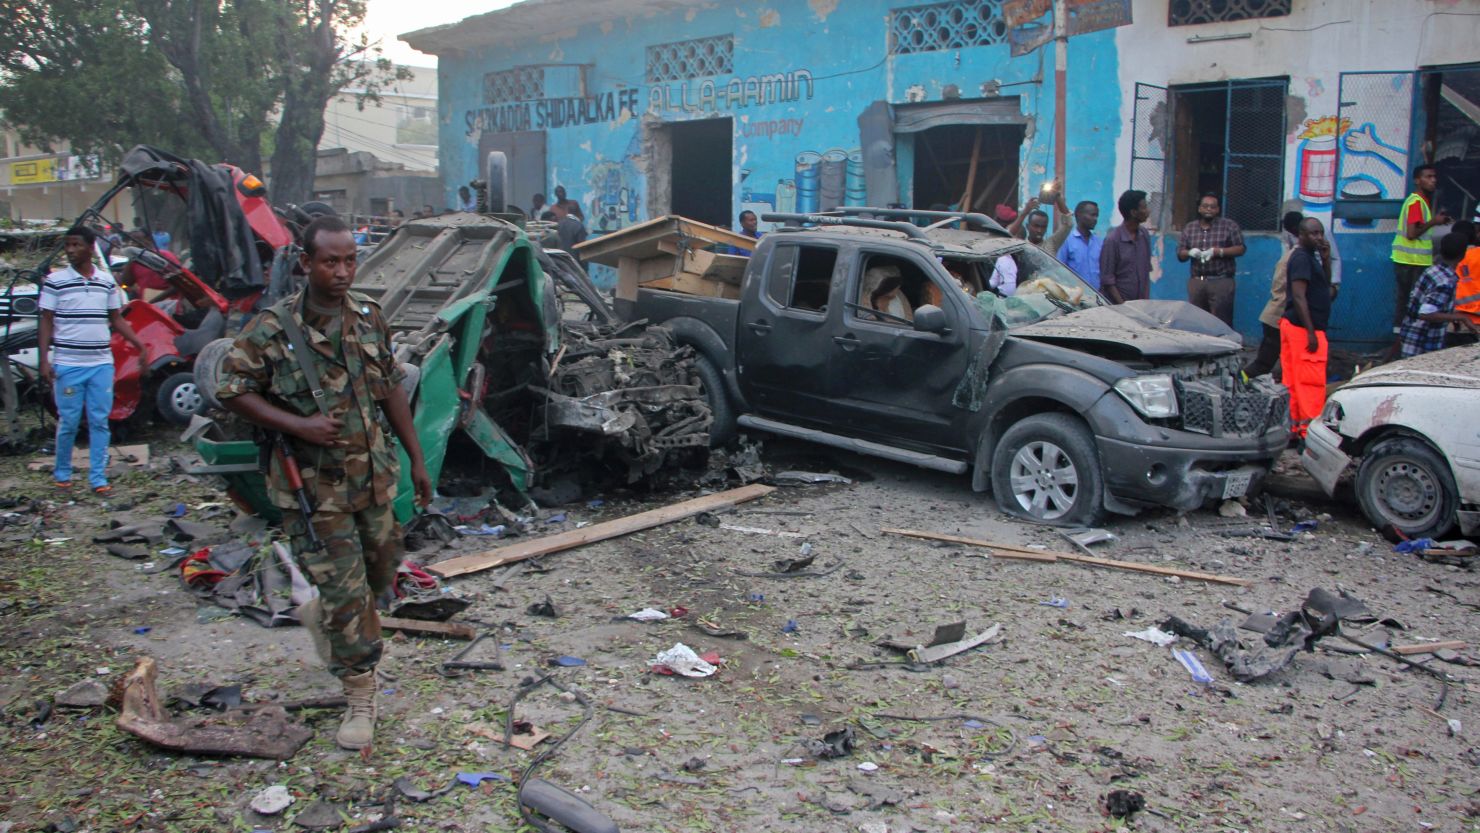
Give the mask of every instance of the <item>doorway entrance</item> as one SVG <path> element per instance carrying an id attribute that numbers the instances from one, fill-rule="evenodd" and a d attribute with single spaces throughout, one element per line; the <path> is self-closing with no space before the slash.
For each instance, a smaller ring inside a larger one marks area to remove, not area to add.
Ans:
<path id="1" fill-rule="evenodd" d="M 1000 203 L 1015 204 L 1018 191 L 1020 150 L 1025 137 L 1025 127 L 1021 125 L 948 124 L 929 128 L 914 135 L 913 206 L 922 210 L 961 204 L 961 211 L 986 211 Z M 973 154 L 976 158 L 974 180 L 972 176 Z"/>
<path id="2" fill-rule="evenodd" d="M 672 158 L 668 168 L 670 191 L 670 212 L 717 226 L 730 227 L 736 222 L 732 216 L 733 121 L 730 117 L 671 123 L 665 126 Z"/>

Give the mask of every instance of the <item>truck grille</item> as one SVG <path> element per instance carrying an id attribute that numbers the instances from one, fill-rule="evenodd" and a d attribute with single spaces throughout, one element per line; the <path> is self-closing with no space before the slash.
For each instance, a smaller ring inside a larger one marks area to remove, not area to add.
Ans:
<path id="1" fill-rule="evenodd" d="M 1256 437 L 1287 422 L 1289 413 L 1288 390 L 1262 377 L 1243 384 L 1237 377 L 1225 376 L 1195 380 L 1176 380 L 1176 385 L 1183 429 L 1216 437 Z"/>

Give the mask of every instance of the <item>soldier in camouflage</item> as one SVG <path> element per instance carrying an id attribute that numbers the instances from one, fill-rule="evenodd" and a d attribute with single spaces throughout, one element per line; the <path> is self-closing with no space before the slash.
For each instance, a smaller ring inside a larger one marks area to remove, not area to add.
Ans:
<path id="1" fill-rule="evenodd" d="M 237 339 L 225 361 L 218 398 L 227 409 L 268 431 L 280 433 L 291 446 L 314 510 L 311 519 L 301 514 L 278 455 L 274 454 L 267 477 L 273 503 L 284 510 L 284 529 L 291 535 L 296 556 L 322 598 L 300 608 L 300 617 L 314 635 L 331 673 L 341 679 L 349 705 L 336 739 L 341 748 L 360 749 L 372 744 L 375 715 L 375 669 L 383 651 L 375 599 L 390 588 L 403 555 L 402 532 L 391 511 L 399 474 L 398 458 L 387 434 L 386 421 L 406 453 L 419 506 L 430 503 L 432 489 L 401 380 L 404 374 L 393 359 L 387 326 L 376 303 L 349 291 L 356 274 L 356 246 L 350 228 L 336 216 L 322 216 L 304 230 L 301 263 L 308 276 L 307 288 L 256 317 Z M 323 391 L 319 403 L 283 323 L 289 316 L 298 324 Z M 307 535 L 309 522 L 325 546 L 315 552 Z"/>

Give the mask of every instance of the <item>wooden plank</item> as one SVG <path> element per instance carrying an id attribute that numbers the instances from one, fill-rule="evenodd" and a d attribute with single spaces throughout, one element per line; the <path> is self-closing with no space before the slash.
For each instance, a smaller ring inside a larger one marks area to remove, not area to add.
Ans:
<path id="1" fill-rule="evenodd" d="M 1070 553 L 1044 552 L 958 536 L 904 529 L 884 528 L 880 531 L 890 534 L 933 540 L 939 540 L 991 549 L 995 557 L 999 557 L 1041 561 L 1061 560 L 1117 569 L 1239 586 L 1251 586 L 1253 581 L 1235 577 L 1197 572 L 1135 562 L 1120 561 Z"/>
<path id="2" fill-rule="evenodd" d="M 438 636 L 455 639 L 470 640 L 476 636 L 476 627 L 465 623 L 424 621 L 385 616 L 380 616 L 381 629 L 396 630 L 419 635 Z"/>
<path id="3" fill-rule="evenodd" d="M 682 236 L 702 241 L 704 245 L 728 245 L 747 252 L 753 251 L 757 243 L 755 239 L 733 231 L 675 215 L 667 215 L 610 233 L 591 238 L 575 247 L 575 252 L 583 262 L 617 266 L 620 258 L 627 257 L 645 259 L 662 253 L 660 246 L 664 243 L 676 244 Z"/>
<path id="4" fill-rule="evenodd" d="M 618 278 L 615 296 L 618 300 L 636 301 L 639 284 L 640 268 L 641 261 L 628 257 L 621 257 L 617 264 Z"/>
<path id="5" fill-rule="evenodd" d="M 763 497 L 774 491 L 773 487 L 754 484 L 747 486 L 694 499 L 579 529 L 518 543 L 486 552 L 461 556 L 425 567 L 430 571 L 444 578 L 464 575 L 629 534 Z"/>
<path id="6" fill-rule="evenodd" d="M 1406 655 L 1432 653 L 1442 650 L 1460 651 L 1469 648 L 1465 641 L 1452 640 L 1446 641 L 1395 646 L 1390 648 L 1393 654 Z"/>

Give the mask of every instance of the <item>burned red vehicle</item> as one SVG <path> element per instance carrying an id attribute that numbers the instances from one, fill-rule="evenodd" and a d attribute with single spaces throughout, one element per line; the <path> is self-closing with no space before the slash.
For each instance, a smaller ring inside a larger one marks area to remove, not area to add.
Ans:
<path id="1" fill-rule="evenodd" d="M 76 221 L 96 228 L 113 243 L 112 267 L 127 297 L 122 313 L 145 345 L 149 375 L 141 379 L 135 349 L 116 334 L 112 343 L 115 365 L 114 405 L 109 418 L 115 421 L 156 413 L 168 422 L 184 425 L 203 405 L 191 367 L 209 343 L 236 330 L 269 302 L 271 276 L 279 273 L 285 286 L 296 255 L 294 227 L 266 200 L 266 188 L 259 178 L 233 166 L 184 159 L 148 146 L 137 146 L 122 159 L 117 182 Z M 109 220 L 131 205 L 133 222 L 125 237 L 116 232 L 120 224 Z M 37 283 L 55 259 L 55 254 L 37 270 Z"/>

